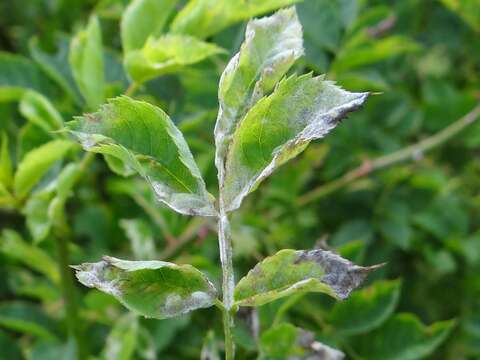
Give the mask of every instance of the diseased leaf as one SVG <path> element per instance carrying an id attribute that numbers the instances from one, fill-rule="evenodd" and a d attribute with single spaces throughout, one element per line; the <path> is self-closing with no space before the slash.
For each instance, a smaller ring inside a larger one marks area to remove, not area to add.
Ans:
<path id="1" fill-rule="evenodd" d="M 332 252 L 323 250 L 302 250 L 298 251 L 289 249 L 278 251 L 275 255 L 266 258 L 258 264 L 243 278 L 236 284 L 234 297 L 236 304 L 242 306 L 259 306 L 297 292 L 322 292 L 338 299 L 345 299 L 350 295 L 351 291 L 360 286 L 370 271 L 377 269 L 379 265 L 367 267 L 358 266 Z"/>
<path id="2" fill-rule="evenodd" d="M 208 37 L 235 23 L 294 3 L 301 0 L 238 0 L 234 1 L 224 0 L 192 0 L 177 14 L 171 26 L 172 31 L 178 33 L 190 34 L 202 38 Z"/>
<path id="3" fill-rule="evenodd" d="M 286 73 L 295 60 L 303 54 L 302 31 L 294 7 L 276 13 L 272 16 L 261 19 L 256 19 L 249 22 L 246 29 L 245 40 L 239 52 L 230 61 L 222 75 L 219 86 L 219 111 L 215 128 L 216 156 L 216 165 L 222 182 L 226 154 L 231 141 L 231 137 L 237 126 L 249 108 L 255 104 L 262 96 L 273 88 L 278 80 Z"/>
<path id="4" fill-rule="evenodd" d="M 130 75 L 136 82 L 141 83 L 159 76 L 178 71 L 183 67 L 189 65 L 199 62 L 213 55 L 223 52 L 224 50 L 213 44 L 207 43 L 190 36 L 174 34 L 167 34 L 157 38 L 149 38 L 142 49 L 130 52 L 126 55 L 125 62 L 126 69 Z"/>
<path id="5" fill-rule="evenodd" d="M 28 59 L 20 55 L 16 55 L 4 52 L 0 52 L 0 102 L 5 101 L 11 101 L 20 99 L 23 94 L 26 90 L 31 89 L 41 92 L 45 92 L 45 86 L 46 80 L 35 64 Z"/>
<path id="6" fill-rule="evenodd" d="M 282 324 L 272 327 L 263 333 L 260 340 L 260 347 L 261 353 L 260 360 L 278 360 L 282 359 L 293 360 L 341 360 L 345 358 L 342 352 L 332 348 L 315 340 L 314 334 L 292 325 L 288 323 L 282 323 Z"/>
<path id="7" fill-rule="evenodd" d="M 105 256 L 102 261 L 95 263 L 87 263 L 73 267 L 76 271 L 76 276 L 81 283 L 88 287 L 93 287 L 112 295 L 130 310 L 146 317 L 164 319 L 180 315 L 196 309 L 209 307 L 213 305 L 216 297 L 216 289 L 200 271 L 190 265 L 178 265 L 171 263 L 159 261 L 127 261 Z"/>
<path id="8" fill-rule="evenodd" d="M 87 28 L 76 35 L 72 40 L 70 47 L 69 60 L 73 75 L 77 85 L 90 108 L 93 109 L 97 108 L 105 101 L 105 80 L 102 42 L 100 25 L 97 17 L 92 17 L 89 22 Z"/>
<path id="9" fill-rule="evenodd" d="M 51 319 L 44 314 L 38 306 L 26 302 L 15 301 L 0 304 L 0 326 L 22 333 L 29 334 L 40 338 L 52 340 L 56 338 L 55 331 L 56 333 L 55 325 Z"/>
<path id="10" fill-rule="evenodd" d="M 214 216 L 216 213 L 211 200 L 211 196 L 207 193 L 203 179 L 184 138 L 168 116 L 161 109 L 142 101 L 136 101 L 124 96 L 112 99 L 97 112 L 93 114 L 88 114 L 67 124 L 67 128 L 78 138 L 85 150 L 109 155 L 118 158 L 145 178 L 150 184 L 158 199 L 180 213 L 192 215 Z"/>
<path id="11" fill-rule="evenodd" d="M 106 341 L 105 347 L 102 352 L 102 359 L 109 360 L 127 360 L 132 359 L 137 345 L 139 328 L 138 319 L 136 315 L 132 314 L 126 314 L 116 321 Z"/>
<path id="12" fill-rule="evenodd" d="M 153 236 L 152 228 L 146 222 L 139 218 L 137 219 L 124 219 L 120 220 L 120 225 L 124 230 L 131 243 L 132 250 L 134 255 L 137 260 L 143 259 L 152 260 L 155 256 L 155 244 Z"/>
<path id="13" fill-rule="evenodd" d="M 309 74 L 300 76 L 292 76 L 280 82 L 273 93 L 257 102 L 249 111 L 236 129 L 226 155 L 225 172 L 223 187 L 223 199 L 227 212 L 237 209 L 246 195 L 256 189 L 260 183 L 278 167 L 304 150 L 310 141 L 324 137 L 350 112 L 360 107 L 368 97 L 368 93 L 351 93 L 344 90 L 321 77 L 313 77 Z"/>
<path id="14" fill-rule="evenodd" d="M 44 275 L 54 283 L 58 284 L 60 277 L 56 263 L 48 254 L 41 249 L 26 242 L 22 239 L 18 233 L 12 230 L 6 229 L 2 231 L 0 238 L 0 252 L 4 254 L 7 257 L 13 259 L 38 272 Z"/>
<path id="15" fill-rule="evenodd" d="M 329 311 L 327 321 L 334 326 L 336 333 L 348 336 L 367 332 L 379 326 L 390 317 L 394 311 L 399 299 L 401 282 L 397 280 L 395 281 L 388 281 L 376 282 L 371 286 L 353 293 L 351 297 L 345 301 L 336 303 L 331 311 Z"/>
<path id="16" fill-rule="evenodd" d="M 133 0 L 128 6 L 122 16 L 121 25 L 121 33 L 123 49 L 125 53 L 142 48 L 148 37 L 160 35 L 167 21 L 178 0 Z"/>
<path id="17" fill-rule="evenodd" d="M 19 105 L 20 113 L 29 121 L 46 131 L 59 130 L 63 125 L 63 121 L 61 116 L 48 99 L 39 93 L 29 90 L 23 95 Z"/>
<path id="18" fill-rule="evenodd" d="M 404 313 L 396 315 L 387 321 L 384 325 L 373 332 L 359 338 L 354 341 L 354 348 L 357 353 L 362 356 L 372 360 L 412 360 L 424 358 L 431 354 L 446 338 L 452 330 L 455 323 L 453 320 L 437 322 L 429 326 L 423 325 L 418 318 L 411 314 Z"/>
<path id="19" fill-rule="evenodd" d="M 73 143 L 66 140 L 54 140 L 32 150 L 26 154 L 20 163 L 14 177 L 14 186 L 15 194 L 19 197 L 23 197 L 29 193 L 30 191 L 47 172 L 55 162 L 61 160 L 72 147 Z"/>

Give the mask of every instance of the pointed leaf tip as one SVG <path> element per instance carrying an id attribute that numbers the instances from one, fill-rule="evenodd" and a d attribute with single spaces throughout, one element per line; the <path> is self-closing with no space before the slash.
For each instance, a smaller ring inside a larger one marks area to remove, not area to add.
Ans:
<path id="1" fill-rule="evenodd" d="M 360 286 L 370 272 L 379 268 L 379 265 L 364 267 L 356 265 L 349 261 L 330 251 L 322 250 L 305 250 L 299 251 L 287 249 L 265 259 L 254 267 L 245 277 L 240 280 L 235 289 L 235 299 L 237 304 L 241 306 L 258 306 L 300 291 L 313 292 L 322 292 L 339 299 L 346 299 L 354 289 Z"/>

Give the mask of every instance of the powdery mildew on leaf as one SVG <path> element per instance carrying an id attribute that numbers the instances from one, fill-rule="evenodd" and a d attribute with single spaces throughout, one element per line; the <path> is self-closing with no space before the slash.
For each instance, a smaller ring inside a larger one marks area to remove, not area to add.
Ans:
<path id="1" fill-rule="evenodd" d="M 235 131 L 228 149 L 224 171 L 223 196 L 227 211 L 232 211 L 238 208 L 246 195 L 256 189 L 260 183 L 278 167 L 304 150 L 310 141 L 322 138 L 332 130 L 348 113 L 357 109 L 366 101 L 369 93 L 352 93 L 344 90 L 337 86 L 333 82 L 325 80 L 322 76 L 316 77 L 307 74 L 300 76 L 292 76 L 281 81 L 271 95 L 263 98 L 253 106 L 239 124 Z"/>
<path id="2" fill-rule="evenodd" d="M 366 267 L 358 266 L 330 251 L 321 250 L 301 251 L 288 249 L 280 251 L 276 254 L 265 259 L 254 267 L 245 277 L 240 280 L 235 289 L 235 302 L 241 306 L 258 306 L 300 291 L 317 292 L 322 292 L 339 299 L 344 299 L 348 297 L 352 290 L 360 286 L 370 271 L 377 269 L 380 265 Z"/>
<path id="3" fill-rule="evenodd" d="M 134 100 L 122 95 L 122 97 L 112 99 L 97 112 L 93 114 L 88 114 L 68 123 L 67 128 L 79 141 L 85 150 L 104 154 L 117 158 L 127 166 L 134 170 L 148 181 L 159 200 L 177 212 L 189 215 L 216 216 L 211 196 L 207 191 L 200 172 L 183 136 L 170 119 L 161 109 L 145 102 Z"/>
<path id="4" fill-rule="evenodd" d="M 180 266 L 172 263 L 157 261 L 127 261 L 105 256 L 99 263 L 86 263 L 76 266 L 72 266 L 76 271 L 77 279 L 85 286 L 98 289 L 113 296 L 129 309 L 143 316 L 161 319 L 177 316 L 193 310 L 212 306 L 216 297 L 216 289 L 200 271 L 189 265 Z"/>
<path id="5" fill-rule="evenodd" d="M 302 29 L 294 8 L 289 8 L 278 12 L 269 17 L 252 20 L 248 23 L 244 41 L 239 52 L 230 60 L 222 75 L 219 85 L 219 111 L 215 128 L 216 156 L 216 165 L 219 171 L 220 182 L 222 185 L 224 163 L 228 147 L 231 141 L 231 137 L 238 123 L 248 110 L 252 106 L 266 93 L 270 91 L 296 60 L 303 55 L 303 46 Z"/>

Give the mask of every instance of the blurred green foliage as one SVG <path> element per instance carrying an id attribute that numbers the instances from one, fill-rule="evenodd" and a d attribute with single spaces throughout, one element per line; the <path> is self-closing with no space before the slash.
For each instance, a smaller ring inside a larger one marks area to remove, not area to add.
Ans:
<path id="1" fill-rule="evenodd" d="M 296 5 L 304 29 L 306 54 L 295 71 L 325 73 L 348 90 L 382 92 L 371 97 L 364 109 L 350 116 L 330 137 L 309 147 L 299 158 L 281 167 L 267 183 L 246 200 L 232 220 L 237 279 L 264 257 L 284 248 L 308 249 L 324 243 L 358 264 L 388 263 L 370 278 L 371 283 L 344 302 L 336 303 L 319 293 L 279 300 L 259 308 L 257 312 L 241 311 L 235 331 L 238 359 L 307 357 L 305 330 L 317 340 L 343 351 L 351 359 L 475 359 L 480 357 L 480 166 L 478 160 L 480 123 L 476 123 L 439 148 L 354 181 L 348 186 L 299 207 L 298 197 L 337 178 L 365 160 L 391 153 L 441 130 L 471 110 L 480 98 L 480 2 L 476 0 L 305 0 Z M 195 265 L 219 285 L 220 277 L 215 227 L 209 221 L 181 216 L 159 206 L 149 188 L 138 178 L 115 175 L 123 169 L 98 157 L 84 159 L 79 147 L 59 130 L 64 122 L 127 90 L 130 81 L 123 65 L 120 21 L 128 0 L 22 0 L 0 2 L 0 276 L 0 359 L 75 359 L 79 354 L 95 359 L 199 359 L 217 359 L 221 350 L 221 320 L 215 309 L 206 309 L 178 318 L 159 321 L 133 317 L 110 296 L 77 286 L 71 295 L 77 299 L 77 325 L 83 338 L 82 349 L 77 349 L 71 337 L 61 288 L 64 277 L 58 265 L 66 251 L 72 264 L 98 259 L 105 254 L 132 259 L 165 259 Z M 185 64 L 138 87 L 134 97 L 147 100 L 163 108 L 184 133 L 208 185 L 215 185 L 213 130 L 217 109 L 217 86 L 221 72 L 242 41 L 246 19 L 278 8 L 274 0 L 236 13 L 221 1 L 193 1 L 181 11 L 184 1 L 178 1 L 161 27 L 185 33 L 225 50 L 194 64 Z M 92 47 L 100 58 L 83 58 L 74 54 L 78 47 Z M 70 240 L 63 252 L 55 238 Z"/>

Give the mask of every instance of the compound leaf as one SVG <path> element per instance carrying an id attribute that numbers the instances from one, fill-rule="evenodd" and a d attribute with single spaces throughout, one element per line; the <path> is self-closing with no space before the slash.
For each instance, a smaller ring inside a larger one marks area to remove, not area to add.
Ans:
<path id="1" fill-rule="evenodd" d="M 422 324 L 418 318 L 412 314 L 404 313 L 396 315 L 390 319 L 381 327 L 366 336 L 360 337 L 354 342 L 354 347 L 356 352 L 363 357 L 373 360 L 412 360 L 424 358 L 431 354 L 446 338 L 453 328 L 455 323 L 453 320 L 437 322 L 429 326 Z"/>
<path id="2" fill-rule="evenodd" d="M 169 16 L 178 0 L 134 0 L 127 7 L 122 17 L 121 24 L 121 33 L 123 49 L 125 53 L 142 48 L 149 36 L 159 35 L 163 29 Z"/>
<path id="3" fill-rule="evenodd" d="M 368 93 L 352 93 L 344 90 L 321 77 L 315 77 L 308 74 L 300 76 L 292 76 L 280 82 L 272 94 L 259 100 L 249 111 L 237 127 L 226 155 L 225 174 L 223 185 L 223 193 L 224 205 L 228 212 L 237 209 L 246 195 L 255 190 L 258 185 L 278 167 L 304 150 L 310 141 L 324 137 L 329 132 L 350 112 L 360 107 L 368 97 Z"/>
<path id="4" fill-rule="evenodd" d="M 130 75 L 136 82 L 141 83 L 162 75 L 175 72 L 185 66 L 199 62 L 213 55 L 223 52 L 224 50 L 213 44 L 207 43 L 190 36 L 174 34 L 167 34 L 157 38 L 149 38 L 143 48 L 139 50 L 133 51 L 127 54 L 125 60 L 125 66 Z"/>
<path id="5" fill-rule="evenodd" d="M 97 112 L 80 117 L 73 121 L 67 123 L 67 129 L 78 138 L 85 150 L 109 155 L 117 158 L 144 177 L 150 184 L 158 199 L 180 213 L 194 215 L 212 216 L 216 214 L 212 202 L 211 197 L 206 190 L 204 181 L 183 136 L 170 119 L 161 109 L 145 102 L 135 100 L 124 96 L 112 99 Z"/>
<path id="6" fill-rule="evenodd" d="M 329 313 L 328 319 L 329 323 L 333 325 L 336 333 L 344 335 L 353 335 L 367 332 L 379 326 L 391 316 L 399 300 L 401 283 L 398 279 L 395 281 L 385 281 L 377 282 L 371 286 L 353 293 L 351 297 L 343 302 L 337 302 Z"/>
<path id="7" fill-rule="evenodd" d="M 103 51 L 100 24 L 96 17 L 91 17 L 86 29 L 78 33 L 72 41 L 70 45 L 70 49 L 69 60 L 73 75 L 79 89 L 90 108 L 94 109 L 101 105 L 105 99 L 105 81 L 104 66 Z"/>
<path id="8" fill-rule="evenodd" d="M 73 267 L 76 271 L 77 278 L 85 286 L 98 289 L 113 296 L 129 309 L 143 316 L 160 319 L 168 318 L 180 315 L 196 309 L 209 307 L 213 305 L 216 297 L 216 291 L 214 287 L 202 273 L 191 265 L 178 265 L 171 263 L 159 261 L 127 261 L 105 256 L 102 261 L 95 263 L 86 263 Z"/>
<path id="9" fill-rule="evenodd" d="M 289 8 L 278 12 L 272 16 L 261 19 L 256 19 L 249 22 L 246 29 L 245 40 L 240 50 L 230 61 L 222 75 L 219 86 L 219 112 L 215 129 L 216 155 L 216 164 L 222 179 L 225 158 L 232 134 L 238 123 L 248 110 L 252 106 L 267 92 L 271 90 L 279 79 L 286 73 L 295 60 L 303 54 L 302 30 L 294 8 Z"/>
<path id="10" fill-rule="evenodd" d="M 285 249 L 265 259 L 254 267 L 245 277 L 240 280 L 235 289 L 235 300 L 237 305 L 244 306 L 259 306 L 297 292 L 318 292 L 325 293 L 338 299 L 344 299 L 348 297 L 352 290 L 359 287 L 370 271 L 375 270 L 379 265 L 367 267 L 358 266 L 332 252 L 323 250 L 297 250 Z"/>

